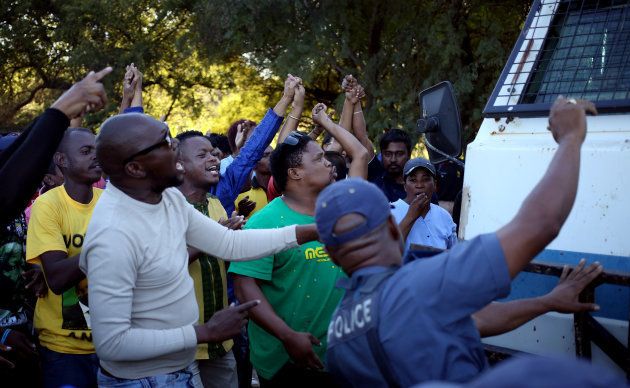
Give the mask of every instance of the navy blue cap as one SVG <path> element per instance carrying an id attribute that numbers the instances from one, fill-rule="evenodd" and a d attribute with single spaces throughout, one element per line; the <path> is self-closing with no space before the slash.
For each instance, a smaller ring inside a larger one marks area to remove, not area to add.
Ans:
<path id="1" fill-rule="evenodd" d="M 436 178 L 436 170 L 434 166 L 427 159 L 421 158 L 415 158 L 408 160 L 403 169 L 403 175 L 405 178 L 413 171 L 418 168 L 423 168 L 427 170 Z"/>
<path id="2" fill-rule="evenodd" d="M 317 199 L 315 213 L 315 219 L 320 239 L 325 245 L 333 246 L 342 244 L 367 234 L 385 222 L 391 214 L 389 202 L 383 192 L 375 185 L 360 178 L 349 178 L 334 183 L 325 188 L 320 194 Z M 365 222 L 348 232 L 338 235 L 333 232 L 338 219 L 353 212 L 365 216 Z"/>

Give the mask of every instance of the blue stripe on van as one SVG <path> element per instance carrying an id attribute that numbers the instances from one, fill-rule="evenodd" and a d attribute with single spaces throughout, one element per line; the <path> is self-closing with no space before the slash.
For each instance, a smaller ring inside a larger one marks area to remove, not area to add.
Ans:
<path id="1" fill-rule="evenodd" d="M 540 260 L 545 262 L 574 265 L 578 263 L 581 258 L 585 258 L 588 264 L 598 260 L 603 266 L 605 270 L 630 273 L 630 257 L 624 256 L 617 256 L 546 249 L 534 261 Z M 630 313 L 630 287 L 603 285 L 596 288 L 596 301 L 602 309 L 592 315 L 628 321 Z M 503 300 L 510 300 L 540 296 L 548 292 L 557 284 L 558 277 L 528 273 L 522 273 L 512 281 L 512 291 L 509 297 Z"/>

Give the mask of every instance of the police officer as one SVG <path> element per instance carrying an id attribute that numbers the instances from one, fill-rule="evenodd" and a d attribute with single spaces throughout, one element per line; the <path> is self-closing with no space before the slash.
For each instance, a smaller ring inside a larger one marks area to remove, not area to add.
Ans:
<path id="1" fill-rule="evenodd" d="M 496 232 L 478 236 L 430 259 L 419 260 L 397 269 L 401 262 L 402 248 L 401 234 L 391 214 L 387 199 L 377 187 L 362 180 L 350 179 L 333 184 L 322 192 L 317 201 L 315 217 L 320 238 L 332 258 L 350 277 L 339 282 L 346 293 L 329 326 L 327 361 L 330 371 L 344 386 L 409 386 L 429 380 L 469 381 L 488 366 L 480 339 L 480 333 L 499 332 L 501 328 L 493 327 L 492 317 L 501 317 L 499 311 L 519 316 L 518 309 L 512 304 L 488 304 L 509 294 L 511 280 L 549 243 L 557 236 L 574 203 L 578 181 L 580 152 L 586 129 L 585 110 L 596 114 L 593 104 L 583 101 L 558 99 L 551 109 L 549 127 L 559 147 L 545 175 L 526 199 L 515 218 Z M 575 309 L 596 309 L 595 305 L 582 305 L 577 302 L 575 293 L 566 293 L 566 277 L 559 286 L 565 302 L 559 302 L 557 293 L 551 300 L 527 311 L 528 319 L 552 309 L 566 312 Z M 572 279 L 588 277 L 589 281 L 601 272 L 601 265 L 591 265 L 579 276 Z M 471 315 L 484 308 L 484 319 L 473 319 Z M 575 290 L 586 285 L 580 282 L 567 288 Z"/>

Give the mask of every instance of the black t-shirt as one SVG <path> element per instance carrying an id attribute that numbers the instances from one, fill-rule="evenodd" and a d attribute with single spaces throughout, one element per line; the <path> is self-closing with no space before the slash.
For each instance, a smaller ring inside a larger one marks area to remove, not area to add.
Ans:
<path id="1" fill-rule="evenodd" d="M 406 197 L 406 193 L 404 189 L 404 185 L 398 183 L 390 178 L 379 159 L 375 156 L 368 165 L 368 180 L 378 186 L 385 194 L 390 202 L 394 202 L 398 200 Z"/>

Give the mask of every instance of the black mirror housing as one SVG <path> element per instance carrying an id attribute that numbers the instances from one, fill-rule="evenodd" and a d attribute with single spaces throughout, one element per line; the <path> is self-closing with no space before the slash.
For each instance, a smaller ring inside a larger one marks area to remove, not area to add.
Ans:
<path id="1" fill-rule="evenodd" d="M 431 162 L 435 164 L 453 158 L 457 158 L 462 153 L 462 131 L 460 117 L 457 102 L 452 84 L 448 81 L 443 81 L 419 93 L 419 101 L 422 114 L 417 123 L 418 131 L 424 135 Z"/>

